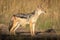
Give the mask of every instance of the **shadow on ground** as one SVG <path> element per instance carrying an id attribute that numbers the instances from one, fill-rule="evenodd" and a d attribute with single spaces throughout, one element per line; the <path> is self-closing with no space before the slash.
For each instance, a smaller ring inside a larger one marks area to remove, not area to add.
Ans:
<path id="1" fill-rule="evenodd" d="M 47 34 L 49 33 L 44 34 L 38 33 L 38 34 L 32 37 L 31 35 L 0 35 L 0 40 L 55 40 L 60 39 L 59 35 L 53 34 Z"/>

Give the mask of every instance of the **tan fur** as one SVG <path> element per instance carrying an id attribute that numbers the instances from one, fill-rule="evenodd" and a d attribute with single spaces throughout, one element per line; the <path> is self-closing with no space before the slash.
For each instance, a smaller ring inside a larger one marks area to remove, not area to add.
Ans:
<path id="1" fill-rule="evenodd" d="M 27 19 L 16 17 L 11 18 L 13 19 L 13 25 L 10 31 L 11 34 L 15 34 L 15 31 L 20 25 L 25 26 L 27 24 L 31 25 L 30 26 L 30 31 L 32 36 L 35 35 L 35 25 L 38 18 L 41 13 L 44 13 L 44 11 L 38 8 L 36 12 L 35 11 L 35 15 L 31 16 L 31 18 Z"/>

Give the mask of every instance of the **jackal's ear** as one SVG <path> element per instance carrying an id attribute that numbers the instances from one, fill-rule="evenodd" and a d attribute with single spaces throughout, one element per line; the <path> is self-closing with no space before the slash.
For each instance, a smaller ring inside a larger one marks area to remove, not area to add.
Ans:
<path id="1" fill-rule="evenodd" d="M 40 10 L 45 11 L 45 8 L 43 6 L 39 5 L 38 4 L 37 9 L 42 9 Z"/>
<path id="2" fill-rule="evenodd" d="M 39 6 L 38 4 L 37 8 L 41 8 L 40 4 Z"/>
<path id="3" fill-rule="evenodd" d="M 43 6 L 39 5 L 36 7 L 39 9 L 44 10 Z"/>
<path id="4" fill-rule="evenodd" d="M 42 9 L 42 6 L 40 5 L 37 6 L 38 9 Z"/>

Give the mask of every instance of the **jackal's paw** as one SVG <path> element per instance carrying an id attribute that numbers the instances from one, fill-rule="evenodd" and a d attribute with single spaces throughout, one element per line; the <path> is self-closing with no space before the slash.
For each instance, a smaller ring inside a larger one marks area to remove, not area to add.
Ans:
<path id="1" fill-rule="evenodd" d="M 31 36 L 35 36 L 35 33 L 31 33 Z"/>

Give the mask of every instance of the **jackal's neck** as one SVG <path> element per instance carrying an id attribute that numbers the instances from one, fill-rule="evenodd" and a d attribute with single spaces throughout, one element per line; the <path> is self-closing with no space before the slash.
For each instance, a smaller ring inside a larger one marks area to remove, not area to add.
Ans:
<path id="1" fill-rule="evenodd" d="M 38 16 L 42 13 L 40 13 L 37 11 L 35 11 L 35 16 L 39 17 Z"/>

